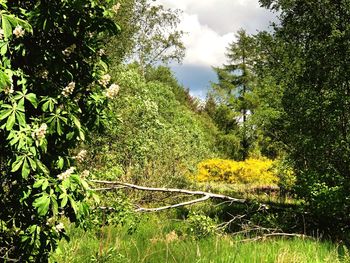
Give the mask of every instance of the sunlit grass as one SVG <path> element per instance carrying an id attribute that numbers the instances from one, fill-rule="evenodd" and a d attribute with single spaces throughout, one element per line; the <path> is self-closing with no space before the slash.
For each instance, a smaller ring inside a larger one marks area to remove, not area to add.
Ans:
<path id="1" fill-rule="evenodd" d="M 334 244 L 306 239 L 294 238 L 290 239 L 276 238 L 254 241 L 247 241 L 245 237 L 224 235 L 207 237 L 199 240 L 182 232 L 183 222 L 166 220 L 165 218 L 152 217 L 143 218 L 136 232 L 130 235 L 125 227 L 109 226 L 104 227 L 96 234 L 92 231 L 85 232 L 81 230 L 70 228 L 69 233 L 71 237 L 71 242 L 62 241 L 57 252 L 52 256 L 52 261 L 59 262 L 151 262 L 157 263 L 162 262 L 209 262 L 227 263 L 238 262 L 276 262 L 280 263 L 291 262 L 301 263 L 334 262 L 343 262 L 338 255 L 338 247 Z"/>

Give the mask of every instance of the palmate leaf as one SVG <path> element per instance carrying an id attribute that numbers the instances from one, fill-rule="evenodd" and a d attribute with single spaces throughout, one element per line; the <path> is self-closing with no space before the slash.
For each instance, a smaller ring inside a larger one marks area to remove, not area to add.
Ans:
<path id="1" fill-rule="evenodd" d="M 8 19 L 8 15 L 3 14 L 2 17 L 2 28 L 4 31 L 4 37 L 7 42 L 8 38 L 12 35 L 12 28 L 11 24 Z"/>
<path id="2" fill-rule="evenodd" d="M 37 207 L 38 214 L 41 216 L 45 216 L 47 213 L 49 209 L 50 203 L 50 197 L 47 193 L 43 193 L 42 196 L 34 200 L 33 205 L 36 209 Z"/>

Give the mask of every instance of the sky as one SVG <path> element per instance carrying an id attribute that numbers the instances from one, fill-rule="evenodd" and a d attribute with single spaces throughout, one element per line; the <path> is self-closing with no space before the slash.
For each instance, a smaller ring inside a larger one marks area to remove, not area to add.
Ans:
<path id="1" fill-rule="evenodd" d="M 211 66 L 219 66 L 226 63 L 225 53 L 227 46 L 235 40 L 235 32 L 242 28 L 246 30 L 249 34 L 253 34 L 259 31 L 268 29 L 270 21 L 274 20 L 275 15 L 259 6 L 258 0 L 156 0 L 155 2 L 163 5 L 168 8 L 176 8 L 182 10 L 181 21 L 178 28 L 186 33 L 183 39 L 186 48 L 186 55 L 182 65 L 171 64 L 171 67 L 180 83 L 190 90 L 190 94 L 204 100 L 211 81 L 216 82 L 216 75 Z"/>

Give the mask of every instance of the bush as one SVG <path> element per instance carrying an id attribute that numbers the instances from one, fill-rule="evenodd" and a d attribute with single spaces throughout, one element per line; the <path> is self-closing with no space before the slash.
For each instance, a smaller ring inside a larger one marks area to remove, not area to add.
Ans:
<path id="1" fill-rule="evenodd" d="M 194 212 L 192 212 L 186 221 L 187 225 L 187 232 L 191 235 L 198 239 L 216 234 L 219 232 L 214 220 L 211 218 L 207 216 L 202 214 L 198 214 Z"/>
<path id="2" fill-rule="evenodd" d="M 195 176 L 195 179 L 200 182 L 222 182 L 236 184 L 248 184 L 256 186 L 259 185 L 275 185 L 279 182 L 278 176 L 274 173 L 273 168 L 274 161 L 267 159 L 248 159 L 245 161 L 238 161 L 219 159 L 211 159 L 200 162 L 198 165 L 198 172 Z"/>

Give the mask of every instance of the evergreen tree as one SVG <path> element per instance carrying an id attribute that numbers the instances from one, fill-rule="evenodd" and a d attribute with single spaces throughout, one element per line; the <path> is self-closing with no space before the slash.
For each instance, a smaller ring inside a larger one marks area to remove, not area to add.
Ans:
<path id="1" fill-rule="evenodd" d="M 252 136 L 247 121 L 249 115 L 253 113 L 255 106 L 251 98 L 251 94 L 254 88 L 255 82 L 254 66 L 256 59 L 256 47 L 254 38 L 248 35 L 245 30 L 239 30 L 236 36 L 237 40 L 230 44 L 227 50 L 228 63 L 222 67 L 218 68 L 214 68 L 217 74 L 219 82 L 212 86 L 220 98 L 219 100 L 228 106 L 232 111 L 236 113 L 236 121 L 240 126 L 241 146 L 241 159 L 245 160 L 248 156 L 251 145 Z"/>

